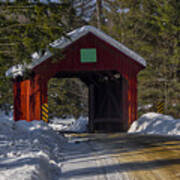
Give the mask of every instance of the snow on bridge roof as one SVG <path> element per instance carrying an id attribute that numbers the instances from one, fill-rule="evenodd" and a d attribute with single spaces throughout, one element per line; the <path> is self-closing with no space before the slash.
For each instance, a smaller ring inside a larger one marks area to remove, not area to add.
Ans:
<path id="1" fill-rule="evenodd" d="M 52 47 L 57 48 L 63 49 L 64 48 L 71 44 L 75 41 L 89 33 L 91 33 L 103 40 L 105 41 L 117 49 L 133 59 L 144 66 L 146 66 L 146 61 L 140 56 L 133 51 L 126 47 L 122 44 L 112 38 L 98 29 L 92 26 L 83 26 L 83 27 L 76 29 L 71 32 L 67 34 L 69 38 L 70 39 L 63 37 L 57 40 L 50 44 Z M 32 63 L 31 66 L 33 68 L 51 56 L 53 55 L 49 52 L 48 51 L 45 55 Z"/>
<path id="2" fill-rule="evenodd" d="M 140 56 L 136 53 L 117 41 L 109 36 L 98 29 L 92 26 L 83 26 L 83 27 L 76 29 L 71 32 L 67 34 L 68 38 L 64 37 L 60 38 L 49 45 L 53 47 L 53 48 L 57 48 L 61 49 L 66 48 L 66 47 L 87 34 L 90 33 L 94 34 L 94 35 L 108 43 L 112 46 L 119 50 L 121 52 L 125 54 L 129 57 L 136 61 L 144 66 L 146 66 L 146 61 Z M 32 63 L 28 65 L 26 65 L 27 68 L 32 69 L 38 65 L 42 62 L 46 60 L 53 55 L 50 51 L 47 50 L 44 54 L 43 56 L 38 55 L 38 53 L 35 53 L 32 55 L 33 59 Z M 16 65 L 18 66 L 14 66 L 11 68 L 6 72 L 6 76 L 18 76 L 15 74 L 21 75 L 22 73 L 23 68 L 22 67 L 20 68 L 21 65 Z"/>

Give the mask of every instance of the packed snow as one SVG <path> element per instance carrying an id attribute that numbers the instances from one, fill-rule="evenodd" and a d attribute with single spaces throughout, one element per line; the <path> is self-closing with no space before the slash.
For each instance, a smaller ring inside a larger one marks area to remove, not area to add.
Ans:
<path id="1" fill-rule="evenodd" d="M 62 147 L 68 141 L 57 132 L 61 131 L 82 132 L 87 132 L 88 118 L 81 117 L 77 120 L 70 118 L 65 120 L 56 118 L 52 122 L 48 124 L 42 121 L 34 121 L 30 122 L 22 121 L 14 122 L 12 118 L 12 113 L 8 116 L 0 111 L 0 180 L 15 180 L 19 179 L 24 180 L 54 180 L 59 179 L 61 175 L 62 163 L 63 159 L 62 152 Z M 173 117 L 155 113 L 147 113 L 142 116 L 136 121 L 132 125 L 128 132 L 129 133 L 157 134 L 162 135 L 180 135 L 180 119 L 174 119 Z"/>
<path id="2" fill-rule="evenodd" d="M 87 129 L 87 125 L 88 121 L 87 118 L 79 118 L 76 122 L 74 118 L 62 120 L 64 119 L 53 119 L 52 123 L 48 124 L 42 121 L 37 121 L 27 122 L 23 120 L 14 123 L 11 112 L 9 116 L 2 112 L 0 112 L 0 180 L 15 180 L 19 179 L 24 180 L 48 180 L 59 179 L 61 172 L 61 163 L 63 158 L 61 154 L 62 145 L 67 141 L 60 134 L 56 133 L 61 130 L 76 132 L 85 132 Z"/>
<path id="3" fill-rule="evenodd" d="M 88 118 L 81 117 L 75 121 L 73 122 L 75 123 L 70 124 L 72 125 L 64 129 L 67 131 L 71 132 L 75 132 L 79 133 L 86 132 L 87 131 L 88 119 Z"/>
<path id="4" fill-rule="evenodd" d="M 141 116 L 138 120 L 133 123 L 128 131 L 128 133 L 133 133 L 148 134 L 165 135 L 173 135 L 180 136 L 180 119 L 175 119 L 171 116 L 156 113 L 150 112 L 152 113 L 147 113 Z"/>
<path id="5" fill-rule="evenodd" d="M 68 119 L 59 119 L 57 118 L 53 119 L 51 124 L 50 125 L 54 130 L 59 131 L 80 133 L 87 132 L 88 130 L 88 118 L 86 117 L 81 117 L 76 120 L 72 118 Z"/>
<path id="6" fill-rule="evenodd" d="M 51 180 L 56 179 L 60 176 L 61 170 L 61 164 L 60 162 L 62 159 L 60 152 L 62 145 L 65 141 L 65 139 L 59 135 L 54 131 L 45 123 L 41 121 L 35 121 L 31 122 L 21 121 L 16 122 L 12 121 L 12 116 L 6 116 L 3 112 L 0 115 L 0 180 L 15 180 L 19 179 L 24 180 Z"/>
<path id="7" fill-rule="evenodd" d="M 68 118 L 64 119 L 56 117 L 55 117 L 51 119 L 49 125 L 53 130 L 58 131 L 63 131 L 64 130 L 74 123 L 75 119 L 73 118 Z"/>

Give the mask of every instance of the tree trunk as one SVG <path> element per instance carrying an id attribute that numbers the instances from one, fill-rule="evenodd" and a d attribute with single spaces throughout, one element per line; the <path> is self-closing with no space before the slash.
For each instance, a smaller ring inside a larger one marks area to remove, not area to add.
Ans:
<path id="1" fill-rule="evenodd" d="M 102 0 L 96 0 L 96 12 L 97 26 L 100 30 L 101 29 L 102 19 Z"/>

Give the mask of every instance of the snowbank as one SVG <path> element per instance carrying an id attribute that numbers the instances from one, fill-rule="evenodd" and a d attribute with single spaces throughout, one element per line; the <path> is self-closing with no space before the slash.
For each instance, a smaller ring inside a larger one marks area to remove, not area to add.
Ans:
<path id="1" fill-rule="evenodd" d="M 175 119 L 171 116 L 155 113 L 151 112 L 153 113 L 148 113 L 141 116 L 138 120 L 133 123 L 128 131 L 128 133 L 137 133 L 148 134 L 165 135 L 176 135 L 180 136 L 180 119 Z"/>
<path id="2" fill-rule="evenodd" d="M 55 132 L 45 123 L 41 121 L 34 121 L 29 123 L 25 121 L 20 121 L 16 122 L 12 121 L 12 116 L 7 116 L 0 112 L 0 180 L 10 180 L 8 179 L 15 180 L 19 179 L 23 180 L 25 179 L 41 180 L 58 179 L 61 171 L 60 166 L 61 166 L 60 162 L 62 159 L 60 152 L 61 147 L 65 140 L 59 135 Z"/>
<path id="3" fill-rule="evenodd" d="M 86 117 L 80 117 L 79 119 L 75 120 L 74 118 L 66 119 L 59 119 L 57 118 L 53 119 L 51 124 L 48 125 L 53 128 L 56 131 L 67 132 L 71 132 L 80 133 L 87 132 L 88 130 L 87 128 L 88 124 L 88 118 Z"/>
<path id="4" fill-rule="evenodd" d="M 87 118 L 83 117 L 81 117 L 75 121 L 74 122 L 73 124 L 63 130 L 65 130 L 71 132 L 77 132 L 78 133 L 87 132 L 88 118 L 86 117 Z"/>
<path id="5" fill-rule="evenodd" d="M 74 123 L 75 119 L 73 118 L 69 118 L 63 119 L 56 117 L 54 117 L 54 118 L 50 120 L 49 126 L 54 130 L 57 131 L 61 131 L 67 128 Z"/>

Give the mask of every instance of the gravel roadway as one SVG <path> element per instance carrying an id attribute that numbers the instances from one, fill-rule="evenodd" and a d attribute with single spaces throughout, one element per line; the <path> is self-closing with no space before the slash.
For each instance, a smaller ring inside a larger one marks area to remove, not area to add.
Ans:
<path id="1" fill-rule="evenodd" d="M 61 152 L 62 158 L 61 176 L 60 179 L 69 180 L 115 180 L 180 180 L 180 138 L 168 137 L 157 136 L 151 135 L 132 135 L 116 133 L 117 134 L 65 134 L 69 142 L 64 144 Z"/>

